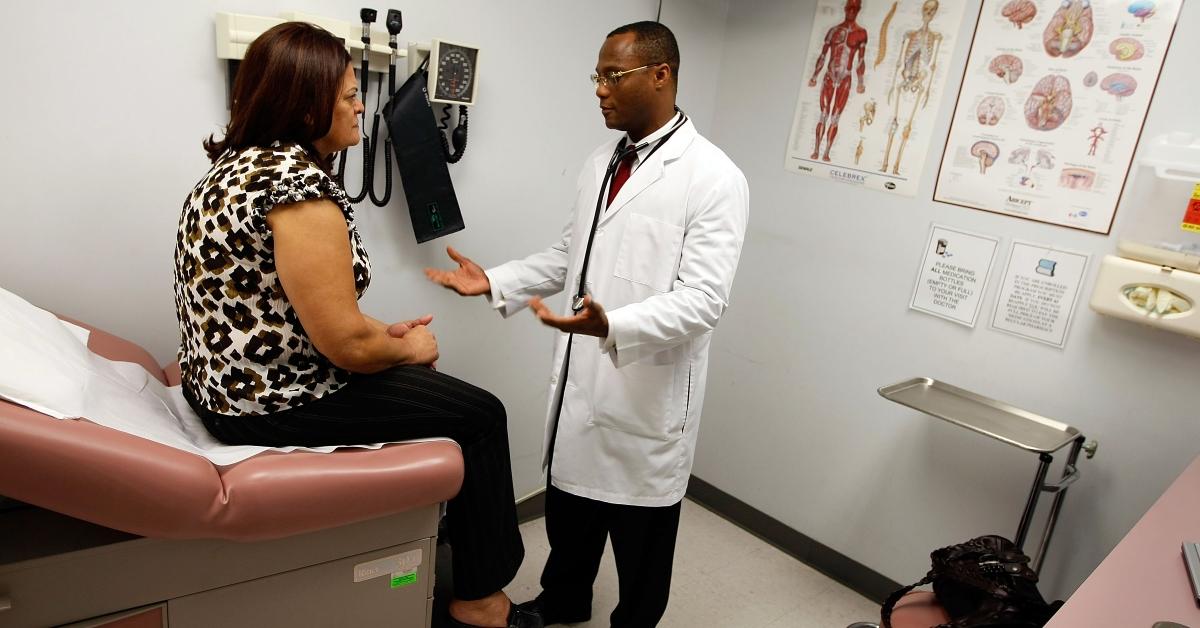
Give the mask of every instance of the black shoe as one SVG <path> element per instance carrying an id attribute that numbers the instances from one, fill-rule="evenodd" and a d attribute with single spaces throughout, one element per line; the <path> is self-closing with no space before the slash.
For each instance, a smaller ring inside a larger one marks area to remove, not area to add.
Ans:
<path id="1" fill-rule="evenodd" d="M 581 623 L 589 621 L 591 617 L 591 612 L 589 608 L 585 612 L 572 614 L 568 613 L 546 613 L 546 605 L 541 595 L 534 599 L 517 605 L 517 608 L 524 612 L 537 615 L 542 619 L 544 625 L 548 626 L 556 624 L 570 624 Z"/>
<path id="2" fill-rule="evenodd" d="M 507 619 L 507 628 L 543 628 L 544 625 L 541 616 L 522 609 L 520 605 L 510 604 L 510 609 Z M 481 628 L 476 626 L 457 621 L 447 613 L 448 625 L 449 628 Z"/>

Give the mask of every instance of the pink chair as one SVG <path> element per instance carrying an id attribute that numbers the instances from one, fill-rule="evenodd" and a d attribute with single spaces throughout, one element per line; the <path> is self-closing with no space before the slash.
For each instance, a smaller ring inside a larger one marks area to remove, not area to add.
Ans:
<path id="1" fill-rule="evenodd" d="M 891 628 L 932 628 L 950 622 L 950 617 L 940 605 L 931 591 L 916 590 L 907 594 L 896 604 L 891 617 Z M 846 628 L 879 628 L 880 624 L 869 622 L 857 622 Z"/>
<path id="2" fill-rule="evenodd" d="M 931 591 L 913 591 L 903 597 L 897 604 L 893 612 L 891 620 L 893 628 L 931 628 L 950 621 L 950 617 L 940 605 Z"/>

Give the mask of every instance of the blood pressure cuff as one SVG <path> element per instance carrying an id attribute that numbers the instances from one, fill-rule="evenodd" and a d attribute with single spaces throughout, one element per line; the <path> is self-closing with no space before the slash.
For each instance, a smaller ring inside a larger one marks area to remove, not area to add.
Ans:
<path id="1" fill-rule="evenodd" d="M 384 115 L 399 168 L 415 236 L 418 242 L 424 242 L 464 229 L 464 223 L 449 173 L 443 143 L 427 94 L 427 73 L 424 69 L 414 72 L 394 94 L 384 108 Z"/>

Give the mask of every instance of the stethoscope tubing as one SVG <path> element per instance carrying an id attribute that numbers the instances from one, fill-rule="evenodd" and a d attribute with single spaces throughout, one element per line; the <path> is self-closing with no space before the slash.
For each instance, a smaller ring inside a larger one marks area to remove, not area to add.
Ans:
<path id="1" fill-rule="evenodd" d="M 613 177 L 619 165 L 628 155 L 638 152 L 646 147 L 651 142 L 644 142 L 630 146 L 623 146 L 624 140 L 615 149 L 607 168 L 599 189 L 590 231 L 585 250 L 578 286 L 578 290 L 572 302 L 572 310 L 577 313 L 583 310 L 583 301 L 586 294 L 586 279 L 589 266 L 591 253 L 605 199 Z M 674 135 L 690 119 L 681 109 L 675 108 L 680 113 L 680 118 L 649 152 L 642 161 L 646 161 Z"/>
<path id="2" fill-rule="evenodd" d="M 582 310 L 586 283 L 586 275 L 592 247 L 601 211 L 608 187 L 620 161 L 631 152 L 638 151 L 645 147 L 649 142 L 644 142 L 639 145 L 622 147 L 619 143 L 609 163 L 599 191 L 591 229 L 586 247 L 579 283 L 579 290 L 572 303 L 573 311 L 578 312 Z M 552 486 L 552 468 L 555 447 L 569 369 L 574 333 L 568 335 L 560 378 L 560 388 L 557 392 L 557 403 L 547 455 L 546 474 L 547 487 Z M 657 150 L 669 140 L 671 136 L 690 119 L 682 110 L 676 108 L 681 117 L 646 156 L 647 160 Z"/>

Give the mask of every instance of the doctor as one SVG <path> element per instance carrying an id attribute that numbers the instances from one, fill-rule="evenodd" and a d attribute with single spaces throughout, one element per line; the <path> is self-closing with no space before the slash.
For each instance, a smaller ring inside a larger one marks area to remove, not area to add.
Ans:
<path id="1" fill-rule="evenodd" d="M 452 270 L 425 269 L 429 279 L 463 295 L 484 295 L 505 318 L 528 306 L 542 322 L 563 332 L 556 342 L 543 463 L 548 469 L 546 524 L 551 551 L 541 578 L 542 594 L 521 608 L 541 613 L 547 624 L 583 622 L 590 618 L 593 586 L 607 537 L 611 536 L 618 574 L 620 602 L 609 618 L 614 627 L 656 626 L 666 608 L 681 505 L 692 467 L 713 330 L 727 305 L 748 219 L 748 188 L 744 175 L 721 150 L 699 135 L 689 118 L 675 107 L 679 54 L 674 34 L 660 23 L 640 22 L 615 29 L 602 44 L 593 80 L 606 126 L 625 133 L 599 147 L 583 164 L 573 209 L 559 242 L 544 251 L 486 270 L 451 248 L 447 251 L 458 267 Z M 568 289 L 568 313 L 554 314 L 541 299 Z"/>

